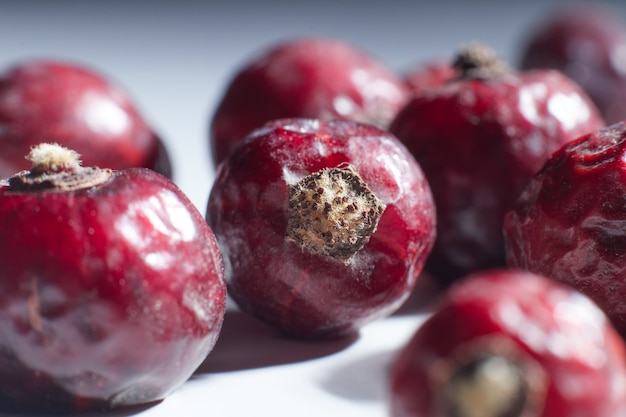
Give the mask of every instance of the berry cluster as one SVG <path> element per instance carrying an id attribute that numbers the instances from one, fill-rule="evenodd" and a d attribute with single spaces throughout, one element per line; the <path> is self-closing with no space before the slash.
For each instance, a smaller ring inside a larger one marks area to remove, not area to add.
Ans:
<path id="1" fill-rule="evenodd" d="M 190 377 L 215 346 L 225 318 L 227 293 L 239 309 L 263 321 L 285 337 L 312 340 L 353 336 L 367 323 L 393 315 L 417 290 L 418 280 L 428 274 L 440 290 L 429 317 L 394 359 L 388 371 L 391 416 L 524 417 L 617 417 L 626 414 L 626 196 L 626 93 L 626 71 L 615 63 L 615 50 L 626 50 L 626 28 L 606 16 L 578 9 L 546 21 L 527 42 L 519 69 L 509 66 L 484 44 L 467 43 L 448 62 L 433 60 L 399 75 L 373 57 L 340 40 L 313 37 L 283 41 L 254 57 L 231 79 L 210 121 L 208 138 L 215 174 L 204 217 L 172 180 L 172 167 L 164 143 L 139 113 L 125 91 L 91 69 L 57 61 L 26 61 L 0 74 L 0 390 L 1 410 L 68 413 L 152 403 L 169 395 Z M 597 54 L 572 53 L 580 43 L 593 44 Z"/>

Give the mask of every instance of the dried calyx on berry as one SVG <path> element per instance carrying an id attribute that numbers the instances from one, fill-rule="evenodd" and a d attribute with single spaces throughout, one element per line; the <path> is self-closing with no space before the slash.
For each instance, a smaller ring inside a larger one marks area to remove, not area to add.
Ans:
<path id="1" fill-rule="evenodd" d="M 333 168 L 326 168 L 306 176 L 296 183 L 289 185 L 288 225 L 285 238 L 290 241 L 315 254 L 326 256 L 349 265 L 351 259 L 367 242 L 376 229 L 380 218 L 385 209 L 385 204 L 375 196 L 353 166 L 347 164 Z"/>
<path id="2" fill-rule="evenodd" d="M 469 349 L 471 353 L 449 363 L 447 367 L 436 367 L 438 374 L 435 378 L 440 379 L 443 407 L 449 417 L 524 417 L 537 415 L 543 404 L 546 386 L 544 370 L 526 355 L 523 354 L 505 339 L 495 339 L 476 344 L 477 350 Z"/>
<path id="3" fill-rule="evenodd" d="M 483 44 L 475 42 L 462 46 L 453 61 L 452 66 L 461 72 L 457 79 L 463 80 L 474 79 L 479 79 L 486 80 L 501 77 L 514 72 L 497 54 L 494 50 Z"/>
<path id="4" fill-rule="evenodd" d="M 91 187 L 103 183 L 110 177 L 112 170 L 95 167 L 82 167 L 80 159 L 80 155 L 76 152 L 56 144 L 42 143 L 33 147 L 25 158 L 33 163 L 30 170 L 20 172 L 7 179 L 10 191 L 34 191 L 38 190 L 63 191 L 71 191 Z"/>

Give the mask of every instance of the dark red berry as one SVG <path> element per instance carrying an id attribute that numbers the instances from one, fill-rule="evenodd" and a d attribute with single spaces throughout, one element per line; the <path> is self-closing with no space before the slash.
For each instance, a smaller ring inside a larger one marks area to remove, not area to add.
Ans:
<path id="1" fill-rule="evenodd" d="M 245 64 L 230 82 L 213 116 L 210 126 L 210 145 L 215 166 L 221 161 L 254 129 L 269 121 L 282 118 L 303 118 L 351 120 L 373 124 L 385 128 L 406 99 L 407 90 L 400 78 L 375 58 L 347 43 L 337 40 L 325 38 L 300 38 L 279 43 L 262 52 Z"/>
<path id="2" fill-rule="evenodd" d="M 0 342 L 0 409 L 50 411 L 66 413 L 147 403 L 162 399 L 186 381 L 214 346 L 224 317 L 226 291 L 222 264 L 215 237 L 200 213 L 172 182 L 152 170 L 139 168 L 118 171 L 80 166 L 75 153 L 52 145 L 40 145 L 31 151 L 32 169 L 9 178 L 8 184 L 0 186 Z"/>
<path id="3" fill-rule="evenodd" d="M 420 93 L 425 89 L 429 88 L 438 87 L 444 85 L 460 75 L 460 71 L 447 61 L 441 60 L 431 60 L 412 67 L 404 76 L 405 81 L 410 90 L 413 94 Z"/>
<path id="4" fill-rule="evenodd" d="M 72 63 L 59 61 L 34 60 L 20 63 L 0 74 L 0 178 L 5 178 L 21 170 L 28 169 L 28 165 L 23 156 L 34 146 L 43 141 L 54 143 L 73 149 L 80 153 L 85 165 L 121 169 L 133 167 L 147 167 L 170 177 L 172 173 L 169 156 L 162 141 L 148 125 L 123 89 L 92 70 Z"/>
<path id="5" fill-rule="evenodd" d="M 395 137 L 374 126 L 345 121 L 321 121 L 309 119 L 281 119 L 266 124 L 254 132 L 220 166 L 208 201 L 207 220 L 216 235 L 223 254 L 229 293 L 242 310 L 253 314 L 289 335 L 308 338 L 341 336 L 353 333 L 365 323 L 392 313 L 402 304 L 413 288 L 434 240 L 435 223 L 433 202 L 428 185 L 415 161 Z"/>
<path id="6" fill-rule="evenodd" d="M 566 145 L 556 152 L 529 184 L 513 209 L 507 214 L 504 229 L 509 264 L 537 272 L 572 286 L 589 296 L 607 313 L 622 336 L 626 336 L 626 229 L 626 123 L 619 123 L 584 136 Z"/>
<path id="7" fill-rule="evenodd" d="M 516 73 L 509 69 L 491 51 L 480 45 L 470 45 L 459 53 L 454 66 L 462 72 L 457 79 L 417 95 L 399 112 L 390 129 L 409 149 L 423 169 L 431 187 L 437 207 L 437 240 L 426 268 L 445 285 L 472 271 L 505 264 L 502 224 L 503 217 L 528 181 L 554 150 L 569 140 L 603 126 L 603 122 L 595 107 L 579 87 L 557 71 L 536 71 Z"/>
<path id="8" fill-rule="evenodd" d="M 604 7 L 590 3 L 585 5 L 558 7 L 532 28 L 521 47 L 521 64 L 522 69 L 551 68 L 560 70 L 580 85 L 591 97 L 609 124 L 626 119 L 626 23 L 617 18 L 615 13 Z"/>
<path id="9" fill-rule="evenodd" d="M 626 411 L 626 365 L 624 344 L 606 317 L 591 300 L 571 288 L 560 285 L 545 277 L 521 271 L 503 269 L 484 271 L 472 275 L 450 288 L 438 302 L 433 313 L 393 360 L 390 370 L 390 416 L 397 417 L 621 417 Z"/>

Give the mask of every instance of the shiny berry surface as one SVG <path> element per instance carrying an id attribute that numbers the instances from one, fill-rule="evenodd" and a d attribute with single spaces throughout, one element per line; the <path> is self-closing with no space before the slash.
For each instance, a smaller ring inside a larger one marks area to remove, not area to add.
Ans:
<path id="1" fill-rule="evenodd" d="M 37 411 L 63 413 L 150 403 L 162 399 L 186 381 L 213 347 L 219 333 L 224 315 L 226 291 L 222 265 L 215 237 L 202 217 L 178 188 L 163 176 L 144 168 L 110 172 L 110 177 L 100 184 L 70 191 L 56 189 L 15 191 L 13 185 L 0 187 L 0 382 L 0 410 Z"/>
<path id="2" fill-rule="evenodd" d="M 30 148 L 43 141 L 62 145 L 80 153 L 85 165 L 122 169 L 133 167 L 143 167 L 153 169 L 169 177 L 172 173 L 170 159 L 162 141 L 143 118 L 125 90 L 91 69 L 73 63 L 56 60 L 32 60 L 18 63 L 0 74 L 0 178 L 5 178 L 21 170 L 28 169 L 28 164 L 24 159 Z"/>
<path id="3" fill-rule="evenodd" d="M 616 14 L 608 8 L 589 3 L 588 4 L 562 7 L 555 9 L 529 30 L 526 38 L 521 46 L 520 66 L 524 69 L 537 69 L 548 68 L 560 70 L 580 85 L 591 97 L 609 124 L 626 119 L 626 22 L 619 19 Z"/>
<path id="4" fill-rule="evenodd" d="M 501 269 L 477 272 L 451 287 L 439 301 L 433 313 L 395 357 L 389 372 L 390 382 L 389 389 L 390 415 L 394 417 L 483 416 L 534 417 L 620 417 L 626 412 L 626 368 L 624 344 L 602 311 L 588 298 L 573 289 L 556 283 L 548 278 L 522 271 Z"/>
<path id="5" fill-rule="evenodd" d="M 398 308 L 411 292 L 434 241 L 435 223 L 433 200 L 427 183 L 418 165 L 396 138 L 373 126 L 344 121 L 327 122 L 309 119 L 282 119 L 268 123 L 257 130 L 220 165 L 208 202 L 207 220 L 217 237 L 224 259 L 229 293 L 242 309 L 269 323 L 284 334 L 303 338 L 332 337 L 354 334 L 363 324 L 390 314 Z M 349 182 L 328 183 L 334 177 L 351 178 Z M 378 222 L 374 228 L 370 228 L 372 219 Z M 297 216 L 299 209 L 305 215 Z"/>
<path id="6" fill-rule="evenodd" d="M 533 174 L 540 169 L 551 153 L 566 142 L 603 126 L 604 122 L 585 93 L 569 79 L 555 71 L 532 71 L 519 73 L 503 68 L 490 69 L 488 65 L 466 70 L 467 74 L 438 88 L 431 88 L 415 97 L 399 112 L 390 129 L 408 148 L 422 167 L 431 187 L 437 207 L 437 240 L 426 268 L 445 285 L 470 272 L 492 266 L 503 266 L 505 262 L 502 229 L 502 218 Z"/>
<path id="7" fill-rule="evenodd" d="M 626 172 L 624 165 L 626 154 L 626 123 L 619 123 L 584 136 L 561 148 L 532 180 L 513 209 L 507 214 L 504 230 L 509 264 L 540 273 L 579 289 L 597 302 L 612 320 L 622 336 L 626 336 L 626 282 L 624 252 L 626 248 Z"/>
<path id="8" fill-rule="evenodd" d="M 241 68 L 230 82 L 212 118 L 210 125 L 210 144 L 213 160 L 216 165 L 226 157 L 251 131 L 272 120 L 282 118 L 305 118 L 350 120 L 372 124 L 385 128 L 406 99 L 407 90 L 400 77 L 375 58 L 347 43 L 330 38 L 298 38 L 276 44 L 254 57 Z"/>

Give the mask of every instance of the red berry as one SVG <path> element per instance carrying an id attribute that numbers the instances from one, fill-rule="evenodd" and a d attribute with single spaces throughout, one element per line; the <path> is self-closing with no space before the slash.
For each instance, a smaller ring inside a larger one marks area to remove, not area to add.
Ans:
<path id="1" fill-rule="evenodd" d="M 424 89 L 442 86 L 456 78 L 460 75 L 460 71 L 447 61 L 439 60 L 434 60 L 423 63 L 412 68 L 404 75 L 404 79 L 410 90 L 413 94 L 417 93 L 421 93 Z"/>
<path id="2" fill-rule="evenodd" d="M 474 274 L 451 288 L 438 303 L 434 311 L 394 360 L 390 369 L 390 393 L 391 417 L 437 417 L 441 416 L 480 417 L 623 417 L 626 411 L 626 365 L 624 344 L 602 312 L 593 302 L 578 292 L 541 276 L 514 270 L 490 270 Z"/>
<path id="3" fill-rule="evenodd" d="M 271 47 L 249 61 L 230 82 L 216 110 L 210 125 L 210 144 L 213 161 L 217 165 L 254 129 L 269 121 L 281 118 L 305 118 L 350 120 L 372 124 L 385 128 L 406 99 L 407 90 L 400 78 L 376 59 L 342 41 L 323 38 L 303 38 L 282 42 Z"/>
<path id="4" fill-rule="evenodd" d="M 594 101 L 609 124 L 626 119 L 626 24 L 620 20 L 609 10 L 591 3 L 584 6 L 557 8 L 534 27 L 522 46 L 521 57 L 521 67 L 525 69 L 538 68 L 552 68 L 560 70 L 580 85 Z"/>
<path id="5" fill-rule="evenodd" d="M 269 323 L 289 335 L 308 338 L 341 336 L 353 333 L 363 324 L 394 312 L 412 291 L 434 239 L 434 208 L 429 188 L 418 165 L 396 138 L 373 126 L 345 121 L 320 121 L 309 119 L 281 119 L 268 123 L 254 132 L 220 165 L 208 202 L 207 219 L 218 239 L 224 258 L 229 293 L 241 308 Z"/>
<path id="6" fill-rule="evenodd" d="M 431 88 L 415 97 L 399 112 L 390 129 L 409 149 L 423 169 L 431 187 L 437 207 L 437 240 L 426 267 L 440 282 L 447 284 L 470 272 L 485 268 L 505 265 L 502 233 L 503 216 L 531 177 L 542 165 L 552 152 L 567 141 L 604 125 L 596 109 L 581 89 L 557 71 L 538 71 L 515 73 L 504 65 L 493 52 L 484 47 L 471 45 L 460 52 L 455 64 L 461 71 L 460 77 L 437 88 Z"/>
<path id="7" fill-rule="evenodd" d="M 161 140 L 143 119 L 125 91 L 92 70 L 68 62 L 35 60 L 21 63 L 0 74 L 0 178 L 4 178 L 29 167 L 23 157 L 34 146 L 43 141 L 54 143 L 73 149 L 80 153 L 86 165 L 120 169 L 146 166 L 171 178 L 171 168 L 168 154 Z"/>
<path id="8" fill-rule="evenodd" d="M 593 299 L 606 312 L 622 335 L 626 337 L 626 261 L 623 254 L 626 250 L 626 167 L 626 123 L 619 123 L 584 136 L 560 148 L 532 180 L 513 209 L 507 215 L 504 228 L 509 264 L 537 272 L 573 286 Z"/>
<path id="9" fill-rule="evenodd" d="M 135 168 L 119 171 L 80 166 L 72 152 L 50 145 L 41 145 L 31 152 L 33 166 L 29 172 L 17 174 L 0 188 L 0 369 L 0 402 L 2 409 L 74 412 L 88 409 L 116 407 L 156 401 L 169 394 L 188 378 L 214 346 L 224 316 L 226 291 L 221 259 L 215 238 L 202 216 L 171 181 L 149 169 Z"/>

